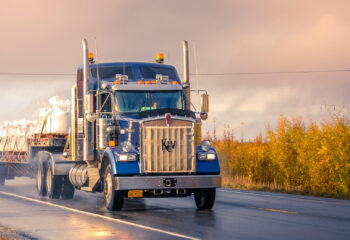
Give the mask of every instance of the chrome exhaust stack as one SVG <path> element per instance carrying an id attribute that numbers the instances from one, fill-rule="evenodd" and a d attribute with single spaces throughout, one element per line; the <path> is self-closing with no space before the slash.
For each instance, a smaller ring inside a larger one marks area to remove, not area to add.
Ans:
<path id="1" fill-rule="evenodd" d="M 185 39 L 182 43 L 183 47 L 183 64 L 184 68 L 183 75 L 184 73 L 183 80 L 183 85 L 186 92 L 187 104 L 186 108 L 189 110 L 191 109 L 191 94 L 189 76 L 189 58 L 188 43 Z"/>
<path id="2" fill-rule="evenodd" d="M 83 101 L 84 123 L 84 130 L 83 153 L 83 161 L 94 161 L 94 144 L 93 123 L 89 119 L 93 111 L 93 95 L 88 93 L 89 72 L 89 57 L 88 44 L 86 39 L 82 39 L 83 51 Z"/>

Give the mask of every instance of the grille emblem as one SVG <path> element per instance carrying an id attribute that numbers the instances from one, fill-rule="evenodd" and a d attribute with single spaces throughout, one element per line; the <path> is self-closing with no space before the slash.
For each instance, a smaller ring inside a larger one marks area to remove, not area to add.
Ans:
<path id="1" fill-rule="evenodd" d="M 172 122 L 172 118 L 170 113 L 169 113 L 165 114 L 166 125 L 167 124 L 168 125 Z"/>
<path id="2" fill-rule="evenodd" d="M 176 141 L 167 141 L 166 137 L 165 139 L 160 140 L 162 141 L 162 151 L 164 152 L 165 150 L 169 152 L 172 152 L 172 149 L 175 149 L 176 145 Z"/>

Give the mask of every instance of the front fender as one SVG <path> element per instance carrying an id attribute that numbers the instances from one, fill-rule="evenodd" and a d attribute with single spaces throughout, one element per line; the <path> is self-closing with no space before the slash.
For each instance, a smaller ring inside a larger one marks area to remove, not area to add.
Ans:
<path id="1" fill-rule="evenodd" d="M 114 152 L 109 148 L 106 148 L 105 151 L 104 151 L 102 156 L 103 162 L 102 164 L 106 164 L 105 160 L 106 162 L 110 164 L 113 175 L 117 175 L 117 169 L 116 165 L 115 156 Z M 102 170 L 104 170 L 103 168 Z"/>

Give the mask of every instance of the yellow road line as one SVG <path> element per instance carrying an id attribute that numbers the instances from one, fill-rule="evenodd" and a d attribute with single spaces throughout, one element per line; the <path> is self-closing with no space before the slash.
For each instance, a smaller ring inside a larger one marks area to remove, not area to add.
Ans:
<path id="1" fill-rule="evenodd" d="M 77 213 L 89 216 L 100 218 L 111 221 L 143 229 L 161 233 L 169 235 L 180 238 L 192 240 L 198 240 L 200 239 L 189 236 L 176 233 L 163 230 L 156 228 L 146 226 L 139 224 L 134 223 L 118 219 L 89 212 L 87 212 L 55 204 L 50 202 L 46 202 L 39 200 L 27 197 L 21 196 L 16 194 L 0 191 L 0 194 L 25 200 L 33 202 L 38 203 L 52 207 L 58 208 Z"/>
<path id="2" fill-rule="evenodd" d="M 259 208 L 255 207 L 249 207 L 249 208 L 261 210 L 275 212 L 277 212 L 291 214 L 298 214 L 298 212 L 284 210 L 276 209 Z"/>

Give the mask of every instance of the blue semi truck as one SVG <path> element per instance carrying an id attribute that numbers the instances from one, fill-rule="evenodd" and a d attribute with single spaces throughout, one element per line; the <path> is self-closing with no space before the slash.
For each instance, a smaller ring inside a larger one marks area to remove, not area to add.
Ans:
<path id="1" fill-rule="evenodd" d="M 187 197 L 193 195 L 198 209 L 210 209 L 214 206 L 216 190 L 221 184 L 219 161 L 216 151 L 207 140 L 202 141 L 201 132 L 202 120 L 208 119 L 209 97 L 205 91 L 201 91 L 201 109 L 193 111 L 191 107 L 191 92 L 189 80 L 189 62 L 187 41 L 183 41 L 184 77 L 182 82 L 173 66 L 163 64 L 164 58 L 162 54 L 157 54 L 156 63 L 130 62 L 106 63 L 94 63 L 93 54 L 89 53 L 87 41 L 83 38 L 83 66 L 77 69 L 77 80 L 72 89 L 71 129 L 60 146 L 41 146 L 28 154 L 27 169 L 32 169 L 37 180 L 36 185 L 39 195 L 55 199 L 72 199 L 76 190 L 95 192 L 103 192 L 107 209 L 117 211 L 122 210 L 124 198 L 171 197 Z M 0 169 L 10 169 L 9 162 L 0 163 Z"/>

